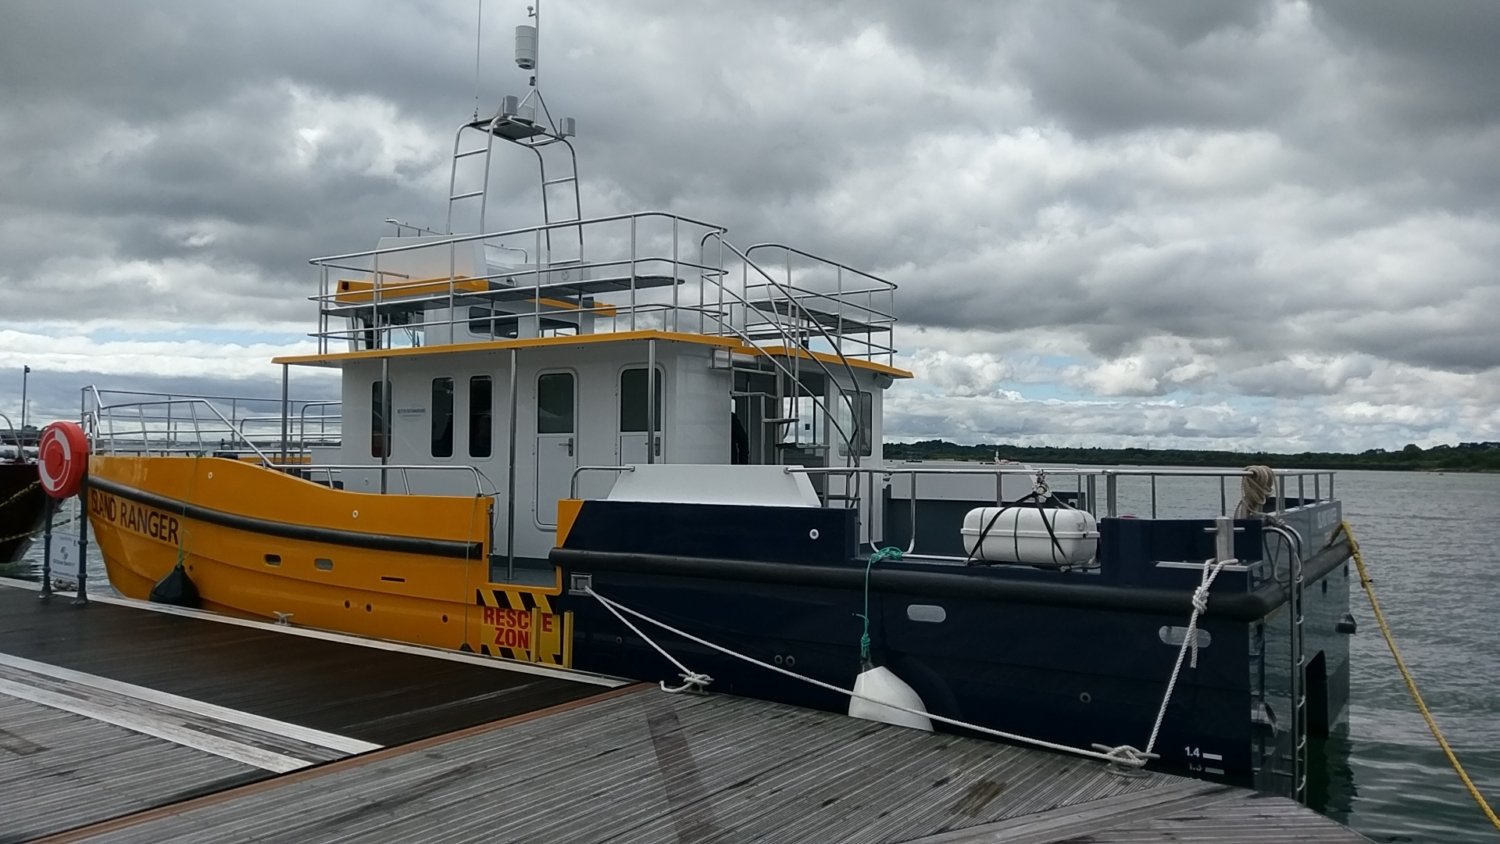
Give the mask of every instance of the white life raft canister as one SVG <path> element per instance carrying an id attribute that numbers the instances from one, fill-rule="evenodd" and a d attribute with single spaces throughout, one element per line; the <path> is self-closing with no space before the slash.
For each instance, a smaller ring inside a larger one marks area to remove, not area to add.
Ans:
<path id="1" fill-rule="evenodd" d="M 985 507 L 972 510 L 966 514 L 961 531 L 966 554 L 975 562 L 1019 563 L 1028 565 L 1065 567 L 1082 565 L 1095 558 L 1099 535 L 1096 518 L 1090 513 L 1082 510 L 1019 505 L 1008 507 Z"/>

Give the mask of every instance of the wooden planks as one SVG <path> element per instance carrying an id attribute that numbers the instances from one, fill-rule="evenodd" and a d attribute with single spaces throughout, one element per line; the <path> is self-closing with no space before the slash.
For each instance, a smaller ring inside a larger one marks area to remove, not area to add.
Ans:
<path id="1" fill-rule="evenodd" d="M 506 671 L 498 662 L 492 667 L 442 660 L 412 653 L 390 652 L 343 642 L 289 637 L 283 633 L 95 602 L 86 608 L 76 608 L 62 595 L 45 604 L 25 589 L 0 588 L 0 652 L 43 662 L 382 745 L 399 744 L 594 694 L 599 688 L 544 676 Z"/>
<path id="2" fill-rule="evenodd" d="M 1123 775 L 1091 762 L 960 737 L 926 734 L 823 713 L 725 696 L 673 696 L 642 687 L 535 719 L 430 744 L 411 754 L 394 749 L 302 773 L 283 787 L 274 780 L 252 789 L 194 802 L 80 840 L 137 841 L 367 841 L 766 842 L 896 842 L 1219 841 L 1298 839 L 1305 844 L 1366 840 L 1288 801 L 1260 799 L 1245 791 L 1159 774 Z"/>
<path id="3" fill-rule="evenodd" d="M 6 810 L 0 814 L 0 843 L 24 840 L 158 807 L 379 748 L 383 744 L 411 742 L 599 693 L 605 686 L 510 670 L 497 661 L 464 662 L 354 642 L 294 635 L 275 627 L 228 623 L 97 602 L 82 609 L 61 594 L 44 603 L 33 590 L 0 586 L 0 788 L 6 796 Z"/>
<path id="4" fill-rule="evenodd" d="M 0 695 L 0 793 L 5 794 L 5 809 L 0 815 L 0 842 L 28 841 L 37 836 L 234 786 L 266 776 L 263 770 L 35 703 Z"/>
<path id="5" fill-rule="evenodd" d="M 605 691 L 598 685 L 243 625 L 100 603 L 82 610 L 61 599 L 43 605 L 33 592 L 0 588 L 0 782 L 9 810 L 0 817 L 0 844 L 55 833 L 59 840 L 223 842 L 302 841 L 819 842 L 950 843 L 1298 841 L 1302 844 L 1366 841 L 1361 836 L 1286 800 L 1163 774 L 1123 774 L 1095 762 L 974 739 L 921 733 L 815 711 L 720 695 L 668 695 L 646 686 Z M 275 778 L 236 746 L 287 757 L 300 769 Z"/>

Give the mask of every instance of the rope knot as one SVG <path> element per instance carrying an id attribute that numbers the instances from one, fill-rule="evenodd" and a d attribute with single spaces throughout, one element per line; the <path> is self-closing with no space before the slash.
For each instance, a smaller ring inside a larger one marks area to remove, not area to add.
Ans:
<path id="1" fill-rule="evenodd" d="M 684 681 L 680 686 L 671 687 L 663 680 L 659 684 L 662 691 L 669 693 L 679 693 L 686 692 L 700 694 L 706 692 L 707 686 L 714 680 L 710 675 L 689 670 L 678 675 Z"/>
<path id="2" fill-rule="evenodd" d="M 1208 585 L 1200 585 L 1193 592 L 1191 601 L 1195 611 L 1201 614 L 1206 612 L 1209 594 Z"/>
<path id="3" fill-rule="evenodd" d="M 1129 770 L 1138 770 L 1144 768 L 1149 761 L 1160 758 L 1159 754 L 1140 750 L 1130 745 L 1110 746 L 1096 743 L 1091 746 L 1095 749 L 1102 752 L 1110 764 Z"/>

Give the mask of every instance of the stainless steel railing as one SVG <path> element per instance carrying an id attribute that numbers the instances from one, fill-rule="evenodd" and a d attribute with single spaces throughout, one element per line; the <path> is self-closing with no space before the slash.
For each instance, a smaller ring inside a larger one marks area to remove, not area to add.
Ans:
<path id="1" fill-rule="evenodd" d="M 1229 480 L 1251 476 L 1246 469 L 1129 468 L 1097 467 L 1032 467 L 1020 464 L 990 467 L 889 465 L 856 467 L 785 467 L 785 472 L 827 477 L 864 475 L 870 478 L 866 487 L 873 492 L 898 479 L 905 480 L 905 495 L 891 495 L 894 506 L 905 496 L 911 535 L 906 554 L 915 552 L 919 515 L 920 479 L 949 478 L 993 479 L 995 504 L 1005 504 L 1006 479 L 1031 481 L 1027 491 L 1043 481 L 1053 493 L 1071 494 L 1073 505 L 1098 517 L 1118 517 L 1122 512 L 1124 482 L 1145 485 L 1129 500 L 1145 505 L 1149 500 L 1149 519 L 1161 517 L 1159 487 L 1162 482 L 1179 483 L 1191 480 L 1216 481 L 1218 496 L 1218 516 L 1231 516 L 1239 499 L 1237 489 L 1231 502 Z M 1333 500 L 1335 472 L 1327 470 L 1274 469 L 1275 488 L 1265 511 L 1279 517 L 1296 508 Z M 855 486 L 852 493 L 836 496 L 822 495 L 824 507 L 850 507 L 861 510 L 862 517 L 871 515 L 871 505 Z M 877 542 L 872 525 L 870 542 Z"/>
<path id="2" fill-rule="evenodd" d="M 335 479 L 335 472 L 356 471 L 396 475 L 401 478 L 404 495 L 413 495 L 409 476 L 413 472 L 454 472 L 471 475 L 475 484 L 475 496 L 492 497 L 498 494 L 498 490 L 486 475 L 473 466 L 458 464 L 332 464 L 318 463 L 286 467 L 310 479 L 320 473 L 326 474 L 327 482 L 331 486 Z M 388 491 L 387 486 L 382 479 L 382 491 Z"/>
<path id="3" fill-rule="evenodd" d="M 341 434 L 337 415 L 309 415 L 308 410 L 338 402 L 288 401 L 289 414 L 282 415 L 282 400 L 239 396 L 162 394 L 139 391 L 106 390 L 91 386 L 84 388 L 83 417 L 97 449 L 101 453 L 220 454 L 252 454 L 262 463 L 281 465 L 296 463 L 306 457 L 308 445 L 334 443 Z M 309 435 L 310 424 L 317 423 L 322 430 L 314 436 Z"/>
<path id="4" fill-rule="evenodd" d="M 666 310 L 659 327 L 683 331 L 682 315 L 698 314 L 700 334 L 755 336 L 745 328 L 797 319 L 800 332 L 809 333 L 806 318 L 816 314 L 836 353 L 890 362 L 896 349 L 873 337 L 893 331 L 893 283 L 852 267 L 779 244 L 759 244 L 744 252 L 738 299 L 747 303 L 738 312 L 725 311 L 723 291 L 734 277 L 722 259 L 711 260 L 703 243 L 728 231 L 716 224 L 666 212 L 648 211 L 450 237 L 402 238 L 414 242 L 312 259 L 319 272 L 320 321 L 316 333 L 320 354 L 331 351 L 335 342 L 365 341 L 374 349 L 400 344 L 402 331 L 411 333 L 411 342 L 457 342 L 459 328 L 470 321 L 458 308 L 485 303 L 507 303 L 497 316 L 528 319 L 527 330 L 638 331 L 645 308 Z M 751 250 L 783 250 L 790 295 L 781 295 L 748 280 Z M 595 257 L 552 261 L 546 239 L 555 229 L 589 229 Z M 529 245 L 530 264 L 492 266 L 483 254 L 485 248 L 521 249 L 502 240 Z M 833 279 L 827 289 L 811 288 L 820 273 Z M 612 289 L 591 289 L 592 282 L 615 278 Z M 337 281 L 359 281 L 359 290 L 338 290 Z M 573 298 L 560 302 L 548 292 L 577 291 Z M 729 320 L 708 317 L 716 301 Z M 696 261 L 683 254 L 696 240 L 700 254 Z M 573 327 L 545 329 L 544 317 Z M 343 329 L 334 322 L 355 318 L 360 324 Z M 792 268 L 792 258 L 812 264 L 811 269 Z M 356 274 L 359 278 L 334 278 L 334 270 Z M 475 266 L 475 246 L 485 265 Z M 658 277 L 665 274 L 673 281 L 663 286 Z M 641 283 L 650 276 L 657 284 Z"/>

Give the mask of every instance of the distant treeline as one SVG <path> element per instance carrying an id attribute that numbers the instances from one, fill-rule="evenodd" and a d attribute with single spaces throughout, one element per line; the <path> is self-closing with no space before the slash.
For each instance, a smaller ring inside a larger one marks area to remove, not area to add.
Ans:
<path id="1" fill-rule="evenodd" d="M 997 457 L 1022 462 L 1098 465 L 1155 465 L 1235 467 L 1262 463 L 1277 468 L 1469 471 L 1500 471 L 1500 442 L 1461 443 L 1457 445 L 1439 445 L 1426 449 L 1410 444 L 1399 450 L 1373 449 L 1357 453 L 1305 452 L 1296 454 L 1141 448 L 1110 449 L 1100 448 L 1032 447 L 1004 444 L 961 445 L 939 440 L 930 440 L 913 443 L 885 443 L 883 452 L 886 459 L 909 460 L 991 460 Z"/>

